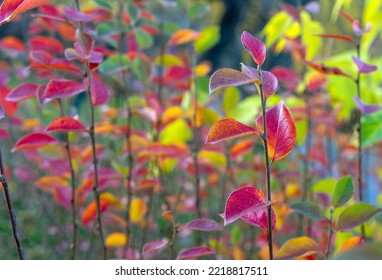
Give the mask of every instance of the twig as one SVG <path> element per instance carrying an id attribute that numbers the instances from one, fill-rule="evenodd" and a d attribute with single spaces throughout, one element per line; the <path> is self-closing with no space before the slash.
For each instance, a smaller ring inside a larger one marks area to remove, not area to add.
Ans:
<path id="1" fill-rule="evenodd" d="M 75 191 L 76 189 L 75 174 L 71 151 L 70 146 L 70 142 L 67 131 L 64 133 L 65 143 L 65 148 L 67 153 L 69 165 L 70 166 L 71 182 L 72 197 L 71 199 L 72 221 L 73 231 L 72 244 L 71 246 L 72 250 L 71 254 L 71 258 L 73 261 L 76 257 L 77 245 L 77 234 L 78 226 L 76 218 L 77 217 L 76 210 Z M 64 108 L 61 99 L 58 99 L 58 103 L 61 111 L 61 116 L 65 116 Z"/>
<path id="2" fill-rule="evenodd" d="M 334 210 L 332 207 L 330 210 L 330 217 L 328 221 L 329 223 L 329 234 L 327 248 L 325 253 L 326 259 L 328 259 L 331 249 L 331 241 L 333 234 L 333 220 Z"/>
<path id="3" fill-rule="evenodd" d="M 269 159 L 268 146 L 267 130 L 266 115 L 266 99 L 264 96 L 262 81 L 261 67 L 259 64 L 257 68 L 260 83 L 259 87 L 260 91 L 262 110 L 263 132 L 261 136 L 264 146 L 264 153 L 266 169 L 266 177 L 267 193 L 267 197 L 268 203 L 271 203 L 271 180 L 270 176 L 271 172 L 271 164 Z M 267 208 L 268 212 L 268 240 L 269 256 L 270 260 L 273 260 L 273 249 L 272 226 L 272 207 L 270 204 Z"/>
<path id="4" fill-rule="evenodd" d="M 15 212 L 14 212 L 8 186 L 8 182 L 6 176 L 4 165 L 1 148 L 0 149 L 0 169 L 1 175 L 0 179 L 3 186 L 4 191 L 6 199 L 8 211 L 12 227 L 13 235 L 14 239 L 16 243 L 18 254 L 20 260 L 25 260 L 25 256 L 19 236 L 17 225 Z"/>

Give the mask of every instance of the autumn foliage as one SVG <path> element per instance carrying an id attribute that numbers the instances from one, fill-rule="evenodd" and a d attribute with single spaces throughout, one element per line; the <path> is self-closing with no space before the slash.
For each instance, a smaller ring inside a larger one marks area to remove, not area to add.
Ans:
<path id="1" fill-rule="evenodd" d="M 209 22 L 212 11 L 206 1 L 75 1 L 67 7 L 55 0 L 3 0 L 0 9 L 0 30 L 5 30 L 12 24 L 21 24 L 24 35 L 8 35 L 0 39 L 0 144 L 2 152 L 1 192 L 14 198 L 0 207 L 0 243 L 8 244 L 0 258 L 16 258 L 12 242 L 2 242 L 13 235 L 2 217 L 11 209 L 17 213 L 18 227 L 12 222 L 12 230 L 21 236 L 16 242 L 20 259 L 25 250 L 25 258 L 98 259 L 327 259 L 382 258 L 381 196 L 382 166 L 381 160 L 382 126 L 379 33 L 382 2 L 366 1 L 362 18 L 355 20 L 346 6 L 333 8 L 331 21 L 344 26 L 344 35 L 316 19 L 320 12 L 315 1 L 300 7 L 281 4 L 261 31 L 258 27 L 238 33 L 234 39 L 243 48 L 236 51 L 242 58 L 241 65 L 214 65 L 205 59 L 218 43 L 224 31 Z M 279 64 L 278 55 L 288 56 L 288 63 Z M 187 19 L 187 24 L 178 22 L 179 12 Z"/>

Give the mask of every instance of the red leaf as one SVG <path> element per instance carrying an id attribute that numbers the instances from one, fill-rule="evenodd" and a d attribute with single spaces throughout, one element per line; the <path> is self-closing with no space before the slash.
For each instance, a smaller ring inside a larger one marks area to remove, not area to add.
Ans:
<path id="1" fill-rule="evenodd" d="M 199 247 L 195 247 L 183 250 L 179 253 L 176 259 L 179 260 L 188 260 L 195 259 L 199 257 L 208 255 L 215 254 L 215 251 L 212 249 L 208 247 L 202 246 L 197 246 Z"/>
<path id="2" fill-rule="evenodd" d="M 268 139 L 268 153 L 272 163 L 276 160 L 280 160 L 286 156 L 290 153 L 295 143 L 297 134 L 295 124 L 292 116 L 289 110 L 285 105 L 282 100 L 280 103 L 266 112 L 267 137 Z M 259 132 L 263 134 L 263 119 L 261 115 L 256 121 Z"/>
<path id="3" fill-rule="evenodd" d="M 265 231 L 268 232 L 268 209 L 266 208 L 262 208 L 253 212 L 247 213 L 240 218 L 244 221 Z M 276 216 L 273 208 L 271 209 L 272 217 L 272 230 L 274 230 L 276 223 Z"/>
<path id="4" fill-rule="evenodd" d="M 13 152 L 25 149 L 43 147 L 41 146 L 50 145 L 55 145 L 59 144 L 59 141 L 53 137 L 47 134 L 43 133 L 31 133 L 19 139 L 18 141 L 12 149 L 12 153 Z"/>
<path id="5" fill-rule="evenodd" d="M 66 186 L 58 186 L 54 188 L 53 194 L 54 198 L 59 205 L 67 209 L 69 209 L 71 208 L 71 204 L 72 192 L 71 188 L 70 188 Z"/>
<path id="6" fill-rule="evenodd" d="M 102 80 L 97 77 L 93 74 L 92 73 L 91 86 L 91 97 L 93 106 L 99 106 L 105 104 L 109 99 L 111 95 L 109 90 L 103 82 Z"/>
<path id="7" fill-rule="evenodd" d="M 351 76 L 345 73 L 340 69 L 336 67 L 328 67 L 323 64 L 319 64 L 313 63 L 309 61 L 306 61 L 307 64 L 314 69 L 319 72 L 328 75 L 338 75 L 351 78 Z"/>
<path id="8" fill-rule="evenodd" d="M 223 228 L 224 227 L 217 222 L 213 220 L 207 219 L 196 219 L 189 222 L 181 227 L 182 229 L 186 229 L 202 231 L 209 231 L 222 230 Z"/>
<path id="9" fill-rule="evenodd" d="M 276 92 L 278 85 L 278 81 L 274 74 L 270 72 L 261 70 L 262 82 L 264 97 L 267 98 L 274 94 Z M 249 67 L 242 63 L 241 65 L 242 67 L 242 73 L 243 73 L 252 77 L 257 80 L 259 80 L 258 72 L 256 68 Z"/>
<path id="10" fill-rule="evenodd" d="M 282 4 L 281 5 L 282 9 L 294 19 L 295 21 L 300 22 L 300 14 L 299 10 L 294 7 L 294 6 L 284 3 Z"/>
<path id="11" fill-rule="evenodd" d="M 261 66 L 263 63 L 265 59 L 266 55 L 266 48 L 263 42 L 250 34 L 250 33 L 244 31 L 241 37 L 241 41 L 244 47 L 252 56 L 254 60 L 257 64 Z"/>
<path id="12" fill-rule="evenodd" d="M 258 81 L 258 79 L 252 77 L 246 74 L 236 70 L 228 68 L 224 68 L 218 70 L 211 76 L 209 86 L 209 94 L 213 93 L 216 90 L 223 87 L 235 86 L 239 86 L 247 84 L 254 83 Z"/>
<path id="13" fill-rule="evenodd" d="M 225 208 L 224 217 L 224 225 L 227 225 L 242 217 L 247 214 L 252 212 L 256 212 L 263 208 L 267 207 L 270 203 L 266 202 L 264 197 L 264 193 L 259 189 L 251 186 L 246 186 L 248 187 L 243 187 L 231 193 L 227 200 Z M 253 215 L 247 218 L 253 217 L 253 216 Z"/>
<path id="14" fill-rule="evenodd" d="M 354 20 L 352 16 L 351 16 L 347 13 L 342 10 L 339 11 L 339 12 L 344 18 L 345 19 L 351 23 L 353 23 Z"/>
<path id="15" fill-rule="evenodd" d="M 231 118 L 229 118 L 220 120 L 213 124 L 208 133 L 207 138 L 205 144 L 214 144 L 224 140 L 231 139 L 252 134 L 256 134 L 258 132 L 253 128 L 241 123 Z"/>
<path id="16" fill-rule="evenodd" d="M 31 50 L 35 50 L 37 51 L 42 50 L 50 52 L 57 52 L 55 53 L 60 54 L 63 52 L 63 48 L 61 42 L 54 38 L 50 37 L 38 36 L 33 36 L 29 41 L 30 48 Z"/>
<path id="17" fill-rule="evenodd" d="M 323 38 L 329 38 L 341 40 L 346 41 L 350 43 L 353 43 L 354 45 L 354 42 L 351 36 L 344 35 L 330 34 L 318 34 L 320 35 L 316 35 Z"/>
<path id="18" fill-rule="evenodd" d="M 146 257 L 151 255 L 156 252 L 165 248 L 168 244 L 169 243 L 168 240 L 164 239 L 164 240 L 150 242 L 145 244 L 143 247 L 142 254 Z"/>
<path id="19" fill-rule="evenodd" d="M 19 86 L 18 86 L 11 91 L 9 93 L 6 97 L 5 100 L 7 101 L 16 102 L 30 98 L 35 97 L 36 97 L 37 90 L 39 86 L 35 84 L 31 83 L 26 83 Z"/>
<path id="20" fill-rule="evenodd" d="M 75 119 L 69 117 L 63 116 L 65 117 L 60 117 L 53 120 L 46 130 L 48 132 L 65 132 L 82 131 L 86 130 L 85 126 L 82 123 Z"/>
<path id="21" fill-rule="evenodd" d="M 45 92 L 43 96 L 45 98 L 49 98 L 53 99 L 70 97 L 85 91 L 85 86 L 81 83 L 76 81 L 70 80 L 60 79 L 56 79 L 58 80 L 51 80 L 47 85 Z"/>
<path id="22" fill-rule="evenodd" d="M 10 21 L 16 16 L 26 11 L 47 3 L 51 0 L 4 0 L 0 7 L 0 25 Z"/>

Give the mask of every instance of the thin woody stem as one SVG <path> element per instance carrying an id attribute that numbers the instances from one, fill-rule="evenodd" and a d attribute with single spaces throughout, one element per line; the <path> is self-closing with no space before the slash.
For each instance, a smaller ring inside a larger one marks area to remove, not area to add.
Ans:
<path id="1" fill-rule="evenodd" d="M 267 130 L 266 115 L 266 99 L 264 96 L 262 81 L 261 67 L 259 64 L 257 68 L 260 83 L 259 87 L 260 91 L 261 102 L 262 108 L 262 112 L 263 132 L 261 136 L 264 146 L 264 153 L 266 169 L 266 175 L 267 195 L 267 199 L 269 203 L 271 203 L 271 176 L 270 178 L 271 170 L 271 165 L 269 157 L 268 146 Z M 273 260 L 273 248 L 272 225 L 272 206 L 270 205 L 267 207 L 268 213 L 268 240 L 269 256 L 270 260 Z"/>
<path id="2" fill-rule="evenodd" d="M 17 225 L 15 212 L 14 212 L 8 186 L 8 182 L 6 176 L 3 160 L 2 153 L 0 147 L 0 163 L 1 181 L 4 191 L 9 215 L 12 227 L 13 236 L 16 243 L 18 254 L 20 260 L 25 260 L 25 256 L 19 236 Z"/>

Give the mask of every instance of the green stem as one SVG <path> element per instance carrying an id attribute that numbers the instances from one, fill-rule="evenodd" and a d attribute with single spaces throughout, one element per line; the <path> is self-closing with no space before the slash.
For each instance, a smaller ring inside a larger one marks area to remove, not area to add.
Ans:
<path id="1" fill-rule="evenodd" d="M 271 202 L 271 176 L 270 178 L 271 170 L 271 164 L 269 159 L 268 144 L 267 132 L 266 113 L 266 99 L 264 96 L 262 81 L 261 67 L 262 66 L 258 65 L 257 69 L 260 82 L 259 86 L 261 99 L 262 110 L 263 132 L 261 136 L 264 146 L 264 153 L 266 169 L 266 177 L 267 195 L 267 199 L 270 204 Z M 273 248 L 272 225 L 272 208 L 271 204 L 267 207 L 268 213 L 268 240 L 269 256 L 270 260 L 273 260 Z"/>

